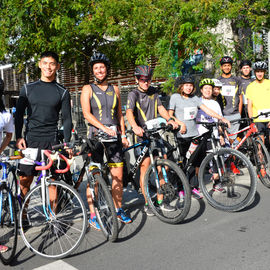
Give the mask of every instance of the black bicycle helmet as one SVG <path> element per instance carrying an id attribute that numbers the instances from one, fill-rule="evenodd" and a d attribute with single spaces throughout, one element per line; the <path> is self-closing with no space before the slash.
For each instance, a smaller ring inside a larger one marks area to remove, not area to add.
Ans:
<path id="1" fill-rule="evenodd" d="M 140 77 L 144 77 L 150 79 L 151 79 L 153 74 L 153 70 L 150 66 L 144 65 L 140 65 L 136 67 L 135 70 L 134 74 L 137 78 L 138 79 L 142 78 Z"/>
<path id="2" fill-rule="evenodd" d="M 205 85 L 211 85 L 213 88 L 215 85 L 215 84 L 213 80 L 209 78 L 204 78 L 206 79 L 201 80 L 199 84 L 200 89 L 201 88 Z"/>
<path id="3" fill-rule="evenodd" d="M 240 64 L 240 68 L 241 70 L 243 66 L 247 66 L 252 67 L 252 64 L 250 60 L 242 60 Z"/>
<path id="4" fill-rule="evenodd" d="M 267 63 L 263 61 L 258 61 L 254 63 L 253 69 L 256 70 L 262 70 L 266 71 L 268 67 Z"/>
<path id="5" fill-rule="evenodd" d="M 187 76 L 185 76 L 181 78 L 181 84 L 190 83 L 194 85 L 194 81 L 191 77 Z"/>
<path id="6" fill-rule="evenodd" d="M 92 70 L 94 64 L 97 63 L 104 63 L 106 65 L 107 69 L 107 72 L 110 67 L 110 61 L 105 54 L 97 52 L 93 54 L 90 60 L 90 65 Z"/>
<path id="7" fill-rule="evenodd" d="M 222 65 L 226 63 L 228 63 L 232 65 L 233 63 L 233 59 L 229 56 L 223 56 L 220 60 L 220 65 Z"/>

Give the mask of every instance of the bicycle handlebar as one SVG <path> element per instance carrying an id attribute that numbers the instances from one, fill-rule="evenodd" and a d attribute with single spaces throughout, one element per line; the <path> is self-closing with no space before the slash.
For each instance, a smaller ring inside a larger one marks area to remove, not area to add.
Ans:
<path id="1" fill-rule="evenodd" d="M 63 155 L 59 153 L 52 155 L 50 150 L 44 150 L 44 154 L 48 157 L 49 161 L 49 163 L 47 165 L 43 166 L 36 166 L 35 169 L 38 170 L 48 170 L 53 164 L 53 162 L 56 158 L 53 156 L 59 155 L 59 157 L 65 161 L 67 166 L 63 169 L 58 169 L 54 171 L 57 173 L 66 173 L 70 168 L 69 160 Z"/>
<path id="2" fill-rule="evenodd" d="M 59 144 L 52 146 L 52 148 L 53 150 L 66 147 L 69 148 L 73 148 L 75 146 L 80 144 L 81 142 L 80 138 L 79 140 L 76 140 L 72 142 L 67 142 Z"/>
<path id="3" fill-rule="evenodd" d="M 206 127 L 212 127 L 216 126 L 216 127 L 218 126 L 227 127 L 229 126 L 225 123 L 221 122 L 196 122 L 196 124 L 201 124 L 205 126 Z"/>
<path id="4" fill-rule="evenodd" d="M 249 118 L 242 118 L 229 121 L 232 123 L 244 123 L 252 121 L 255 119 L 259 118 L 261 116 L 270 116 L 270 111 L 268 112 L 264 112 L 264 113 L 262 112 L 256 116 Z"/>

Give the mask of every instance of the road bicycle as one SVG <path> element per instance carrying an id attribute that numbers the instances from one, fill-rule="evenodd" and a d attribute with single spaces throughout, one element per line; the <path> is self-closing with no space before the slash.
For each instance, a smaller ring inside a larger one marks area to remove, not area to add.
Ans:
<path id="1" fill-rule="evenodd" d="M 81 150 L 75 154 L 83 156 L 83 164 L 78 177 L 76 181 L 72 180 L 72 184 L 76 190 L 78 189 L 85 175 L 89 187 L 98 222 L 105 237 L 112 242 L 116 241 L 118 237 L 118 222 L 116 213 L 112 197 L 110 190 L 109 185 L 104 179 L 105 177 L 107 180 L 107 173 L 105 168 L 105 164 L 97 163 L 93 162 L 92 157 L 92 152 L 97 151 L 95 141 L 84 138 L 77 142 L 65 143 L 54 146 L 55 149 L 60 148 L 66 147 L 71 148 L 75 150 L 76 146 L 80 146 Z"/>
<path id="2" fill-rule="evenodd" d="M 269 153 L 266 147 L 261 138 L 257 128 L 253 120 L 261 116 L 266 116 L 270 114 L 270 111 L 265 113 L 260 113 L 258 116 L 250 118 L 244 118 L 231 121 L 232 123 L 235 122 L 244 124 L 248 124 L 248 126 L 244 128 L 233 134 L 228 134 L 228 136 L 234 136 L 242 133 L 243 137 L 236 145 L 232 145 L 233 148 L 242 152 L 251 160 L 256 169 L 257 175 L 263 184 L 268 188 L 270 188 L 270 158 Z"/>
<path id="3" fill-rule="evenodd" d="M 0 156 L 0 165 L 2 169 L 2 174 L 0 182 L 0 245 L 6 246 L 7 250 L 4 252 L 0 253 L 0 257 L 1 261 L 5 264 L 9 264 L 12 260 L 15 254 L 17 245 L 17 239 L 18 223 L 17 216 L 19 208 L 17 198 L 17 192 L 18 190 L 16 173 L 16 162 L 13 161 L 23 158 L 21 156 Z"/>
<path id="4" fill-rule="evenodd" d="M 57 151 L 41 150 L 41 162 L 34 161 L 38 166 L 34 167 L 41 172 L 37 182 L 39 183 L 27 193 L 24 199 L 20 213 L 19 219 L 21 236 L 26 245 L 30 250 L 39 255 L 47 258 L 56 259 L 64 258 L 73 252 L 79 245 L 83 239 L 87 228 L 87 213 L 84 203 L 76 190 L 64 182 L 53 180 L 50 170 L 53 165 L 57 168 L 62 160 L 67 164 L 65 169 L 55 169 L 54 174 L 62 174 L 68 171 L 72 160 L 69 160 Z M 45 156 L 49 161 L 46 166 Z"/>
<path id="5" fill-rule="evenodd" d="M 217 209 L 230 212 L 238 211 L 246 207 L 253 200 L 256 190 L 256 176 L 252 164 L 247 157 L 239 151 L 229 148 L 222 148 L 213 131 L 213 130 L 225 124 L 217 122 L 211 123 L 199 122 L 196 124 L 201 124 L 207 128 L 208 132 L 194 138 L 198 146 L 188 159 L 184 158 L 181 153 L 181 144 L 177 137 L 177 131 L 173 132 L 173 146 L 167 142 L 166 146 L 168 150 L 168 156 L 176 161 L 186 174 L 189 175 L 192 170 L 194 170 L 194 163 L 199 156 L 206 154 L 201 163 L 198 174 L 199 185 L 204 196 L 206 198 L 210 205 Z M 235 163 L 242 165 L 243 175 L 239 175 L 232 172 L 232 168 Z M 208 144 L 208 150 L 206 152 L 202 150 Z"/>
<path id="6" fill-rule="evenodd" d="M 133 166 L 132 165 L 129 172 L 124 168 L 124 179 L 131 183 L 137 191 L 139 187 L 135 179 L 137 171 L 146 154 L 149 153 L 151 163 L 146 172 L 144 180 L 144 188 L 147 201 L 153 212 L 161 221 L 172 224 L 181 223 L 190 211 L 191 201 L 190 188 L 186 177 L 182 170 L 173 162 L 167 159 L 164 152 L 164 146 L 158 131 L 171 129 L 171 126 L 160 126 L 160 127 L 149 129 L 145 129 L 143 141 L 135 144 L 123 150 L 126 152 L 139 147 L 142 147 L 141 153 L 137 158 Z M 166 204 L 169 204 L 172 210 L 168 211 L 162 209 L 158 203 L 158 197 L 161 197 Z M 184 191 L 187 195 L 183 200 L 180 200 L 179 193 L 180 191 Z"/>

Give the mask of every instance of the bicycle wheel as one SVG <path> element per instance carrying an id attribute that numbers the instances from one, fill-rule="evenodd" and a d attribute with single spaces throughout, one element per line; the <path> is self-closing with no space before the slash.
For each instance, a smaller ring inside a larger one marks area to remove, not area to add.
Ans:
<path id="1" fill-rule="evenodd" d="M 147 201 L 149 205 L 154 213 L 161 221 L 172 224 L 177 224 L 184 220 L 188 213 L 190 209 L 191 203 L 191 193 L 187 178 L 181 169 L 172 161 L 163 159 L 155 160 L 155 164 L 151 164 L 148 169 L 145 176 L 144 181 L 144 188 Z M 179 197 L 180 190 L 184 196 Z"/>
<path id="2" fill-rule="evenodd" d="M 94 189 L 94 194 L 93 198 L 96 215 L 100 226 L 102 231 L 106 238 L 113 242 L 117 240 L 118 234 L 118 224 L 117 217 L 116 213 L 111 194 L 105 181 L 99 174 L 94 174 L 94 181 L 90 180 L 89 181 L 90 186 L 93 191 Z"/>
<path id="3" fill-rule="evenodd" d="M 12 260 L 15 254 L 17 245 L 17 233 L 18 227 L 16 209 L 15 204 L 15 200 L 12 194 L 9 189 L 5 187 L 1 187 L 0 196 L 0 209 L 1 213 L 0 226 L 0 245 L 7 247 L 7 251 L 0 253 L 1 261 L 5 264 L 9 264 Z"/>
<path id="4" fill-rule="evenodd" d="M 21 235 L 27 247 L 35 253 L 43 257 L 57 259 L 65 257 L 74 251 L 78 246 L 84 237 L 87 225 L 87 213 L 83 201 L 77 192 L 71 187 L 65 183 L 51 180 L 46 182 L 46 206 L 43 205 L 41 195 L 42 189 L 40 184 L 33 188 L 26 196 L 20 214 L 20 227 Z"/>
<path id="5" fill-rule="evenodd" d="M 205 157 L 201 164 L 198 177 L 200 186 L 203 193 L 208 202 L 215 208 L 221 210 L 230 212 L 234 211 L 238 211 L 244 208 L 251 202 L 255 195 L 257 182 L 255 172 L 252 164 L 247 157 L 237 150 L 221 148 L 216 154 L 210 153 Z M 241 173 L 235 165 L 237 164 L 241 169 Z"/>
<path id="6" fill-rule="evenodd" d="M 265 187 L 270 188 L 270 157 L 268 151 L 266 147 L 260 138 L 261 137 L 257 137 L 254 142 L 256 147 L 255 154 L 256 162 L 257 174 L 259 178 Z"/>

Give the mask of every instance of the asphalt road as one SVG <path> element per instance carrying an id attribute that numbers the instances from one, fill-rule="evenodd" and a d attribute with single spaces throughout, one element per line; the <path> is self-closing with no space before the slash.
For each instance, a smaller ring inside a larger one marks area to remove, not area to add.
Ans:
<path id="1" fill-rule="evenodd" d="M 16 257 L 12 264 L 12 269 L 38 269 L 44 270 L 61 269 L 69 270 L 78 269 L 115 269 L 119 270 L 136 269 L 182 269 L 203 270 L 220 269 L 229 270 L 270 269 L 269 263 L 270 239 L 269 231 L 270 225 L 270 213 L 269 209 L 270 201 L 269 190 L 259 183 L 258 188 L 254 202 L 245 210 L 235 213 L 228 213 L 216 210 L 209 205 L 205 200 L 192 200 L 192 208 L 184 223 L 176 225 L 171 225 L 161 222 L 155 217 L 148 217 L 142 213 L 143 201 L 141 195 L 139 199 L 134 191 L 126 190 L 124 196 L 125 205 L 133 219 L 133 223 L 126 225 L 121 224 L 119 241 L 115 243 L 106 242 L 101 232 L 89 229 L 82 243 L 72 256 L 58 261 L 48 260 L 35 255 L 25 247 L 20 237 Z M 1 265 L 0 269 L 11 269 L 10 267 Z"/>

